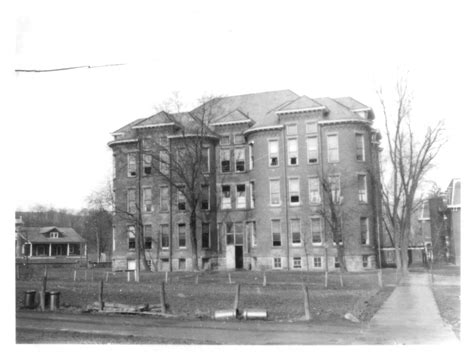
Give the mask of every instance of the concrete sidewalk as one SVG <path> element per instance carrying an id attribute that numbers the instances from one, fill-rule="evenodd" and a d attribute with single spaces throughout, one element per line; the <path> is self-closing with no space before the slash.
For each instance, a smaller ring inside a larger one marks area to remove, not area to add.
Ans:
<path id="1" fill-rule="evenodd" d="M 382 306 L 372 319 L 364 336 L 364 340 L 369 344 L 435 344 L 460 343 L 451 328 L 442 321 L 430 284 L 430 279 L 428 273 L 410 273 L 407 278 L 403 278 L 392 294 Z"/>

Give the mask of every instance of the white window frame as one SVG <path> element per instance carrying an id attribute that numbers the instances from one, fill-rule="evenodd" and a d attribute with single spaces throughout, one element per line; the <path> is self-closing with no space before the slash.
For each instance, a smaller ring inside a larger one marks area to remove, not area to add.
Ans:
<path id="1" fill-rule="evenodd" d="M 298 218 L 291 218 L 290 221 L 290 226 L 291 242 L 292 246 L 302 246 L 303 238 L 302 240 L 301 224 L 301 220 Z M 292 236 L 296 233 L 300 234 L 299 235 L 299 241 L 295 242 L 294 236 Z M 297 225 L 297 231 L 295 231 L 294 224 L 295 222 Z"/>
<path id="2" fill-rule="evenodd" d="M 222 184 L 221 187 L 221 209 L 232 209 L 232 186 L 229 184 Z M 224 186 L 229 187 L 229 197 L 225 197 L 224 194 Z"/>
<path id="3" fill-rule="evenodd" d="M 137 173 L 137 153 L 135 152 L 131 153 L 128 153 L 127 162 L 127 176 L 130 177 L 136 177 Z M 132 172 L 132 168 L 134 165 L 134 169 Z M 132 160 L 133 158 L 133 162 Z"/>
<path id="4" fill-rule="evenodd" d="M 316 256 L 314 257 L 313 258 L 313 267 L 316 268 L 323 268 L 323 257 L 321 256 Z M 319 265 L 316 265 L 316 262 L 319 261 Z"/>
<path id="5" fill-rule="evenodd" d="M 360 240 L 361 245 L 370 245 L 370 235 L 369 218 L 367 217 L 360 217 L 360 233 L 361 233 L 360 237 L 361 241 Z M 366 233 L 365 243 L 362 243 L 362 237 L 363 225 L 365 228 L 365 235 Z"/>
<path id="6" fill-rule="evenodd" d="M 170 232 L 169 228 L 170 228 L 168 223 L 164 223 L 160 224 L 160 245 L 162 249 L 169 249 L 170 245 Z M 162 230 L 165 226 L 167 229 L 168 245 L 166 246 L 163 245 L 163 234 L 166 232 Z"/>
<path id="7" fill-rule="evenodd" d="M 128 237 L 127 235 L 128 241 L 128 250 L 136 250 L 136 229 L 134 225 L 128 225 L 127 227 L 127 231 Z M 134 243 L 134 247 L 132 248 L 130 248 L 130 243 L 132 242 Z M 133 239 L 133 241 L 130 240 Z"/>
<path id="8" fill-rule="evenodd" d="M 369 263 L 369 255 L 362 255 L 362 267 L 365 268 L 370 268 Z M 365 262 L 364 260 L 365 258 Z"/>
<path id="9" fill-rule="evenodd" d="M 209 173 L 210 171 L 210 148 L 208 147 L 204 147 L 201 149 L 203 152 L 202 156 L 206 156 L 204 157 L 208 159 L 207 160 L 204 164 L 205 166 L 205 168 L 203 168 L 203 173 Z M 205 151 L 205 155 L 204 153 Z"/>
<path id="10" fill-rule="evenodd" d="M 143 227 L 144 248 L 145 250 L 149 250 L 153 249 L 153 229 L 151 224 L 145 224 Z M 149 237 L 151 240 L 150 244 L 150 248 L 146 248 L 147 240 L 146 234 L 147 234 L 146 228 L 149 228 L 150 230 L 150 237 Z"/>
<path id="11" fill-rule="evenodd" d="M 356 132 L 355 134 L 356 148 L 356 161 L 363 162 L 365 162 L 365 137 L 363 133 Z M 361 138 L 362 142 L 361 143 L 361 149 L 362 159 L 357 158 L 358 156 L 358 148 L 359 150 L 358 143 L 358 138 Z"/>
<path id="12" fill-rule="evenodd" d="M 302 267 L 302 257 L 292 257 L 293 267 L 293 269 L 302 269 L 303 265 Z M 299 261 L 299 266 L 297 266 L 297 262 Z"/>
<path id="13" fill-rule="evenodd" d="M 153 212 L 153 205 L 152 188 L 150 187 L 143 187 L 143 211 L 147 213 Z M 149 199 L 146 198 L 146 194 L 149 190 Z"/>
<path id="14" fill-rule="evenodd" d="M 232 160 L 231 162 L 232 157 L 232 153 L 231 148 L 221 148 L 220 151 L 220 169 L 221 173 L 228 173 L 232 172 L 232 168 L 231 166 Z M 228 158 L 229 159 L 225 159 L 226 162 L 227 160 L 229 164 L 228 167 L 228 171 L 224 171 L 223 168 L 223 166 L 224 158 L 227 157 L 227 156 L 223 156 L 223 153 L 228 153 Z"/>
<path id="15" fill-rule="evenodd" d="M 339 174 L 336 174 L 328 176 L 331 194 L 332 199 L 334 204 L 339 204 L 341 197 L 341 185 L 340 176 Z M 336 182 L 332 182 L 332 178 L 338 179 L 337 180 Z M 333 183 L 336 184 L 336 187 L 333 191 Z"/>
<path id="16" fill-rule="evenodd" d="M 275 138 L 271 138 L 273 139 L 268 139 L 268 161 L 269 167 L 279 167 L 279 139 Z M 272 143 L 276 143 L 276 152 L 271 152 L 271 145 Z M 275 158 L 276 160 L 276 164 L 272 164 L 272 159 Z"/>
<path id="17" fill-rule="evenodd" d="M 208 184 L 204 185 L 201 185 L 201 194 L 202 192 L 203 196 L 201 196 L 201 210 L 209 211 L 210 209 L 210 185 L 206 185 Z M 204 209 L 203 205 L 204 201 L 203 200 L 204 198 L 207 199 L 207 205 Z M 207 191 L 206 189 L 207 187 Z"/>
<path id="18" fill-rule="evenodd" d="M 301 203 L 301 192 L 300 181 L 299 177 L 291 177 L 289 178 L 288 179 L 289 205 L 292 206 L 299 206 Z M 297 185 L 297 191 L 293 190 L 292 189 L 292 183 Z M 292 202 L 292 197 L 296 197 L 297 196 L 298 197 L 298 201 L 296 202 Z"/>
<path id="19" fill-rule="evenodd" d="M 239 209 L 244 209 L 247 207 L 247 203 L 246 199 L 247 193 L 246 187 L 248 187 L 244 184 L 237 184 L 235 185 L 236 191 L 236 208 Z M 243 186 L 244 190 L 243 192 L 243 196 L 241 196 L 240 197 L 238 188 L 239 186 Z"/>
<path id="20" fill-rule="evenodd" d="M 368 203 L 367 186 L 367 175 L 365 174 L 357 174 L 357 179 L 358 197 L 359 203 Z M 360 187 L 361 181 L 360 183 L 360 178 L 363 178 L 363 183 L 362 181 L 363 187 L 363 188 Z"/>
<path id="21" fill-rule="evenodd" d="M 177 225 L 178 245 L 179 248 L 182 249 L 186 248 L 187 242 L 187 234 L 186 223 L 178 223 Z M 185 245 L 183 246 L 181 245 L 180 240 L 180 228 L 183 227 L 184 227 L 184 237 Z"/>
<path id="22" fill-rule="evenodd" d="M 317 129 L 317 124 L 318 124 L 316 120 L 309 120 L 311 121 L 306 121 L 305 126 L 305 130 L 306 134 L 314 134 L 318 132 Z M 315 131 L 311 131 L 309 130 L 309 126 L 312 126 L 310 125 L 315 125 L 316 128 Z"/>
<path id="23" fill-rule="evenodd" d="M 326 134 L 327 152 L 327 157 L 328 163 L 335 163 L 339 162 L 339 142 L 338 137 L 339 139 L 338 133 L 328 133 Z M 335 143 L 336 147 L 330 147 L 330 138 L 336 138 Z"/>
<path id="24" fill-rule="evenodd" d="M 254 181 L 250 181 L 249 190 L 250 207 L 251 209 L 255 208 L 255 196 L 254 198 L 255 192 L 255 183 Z"/>
<path id="25" fill-rule="evenodd" d="M 207 249 L 211 248 L 211 234 L 210 223 L 208 222 L 202 222 L 201 225 L 201 248 Z M 203 228 L 207 225 L 208 230 L 207 235 L 208 235 L 207 242 L 207 246 L 204 246 L 204 239 L 203 235 L 207 232 L 204 232 Z"/>
<path id="26" fill-rule="evenodd" d="M 231 139 L 231 138 L 230 134 L 224 134 L 220 136 L 220 143 L 221 147 L 223 145 L 230 145 Z M 227 139 L 227 141 L 224 140 Z"/>
<path id="27" fill-rule="evenodd" d="M 317 246 L 322 246 L 323 242 L 324 242 L 323 235 L 323 224 L 322 217 L 311 217 L 310 220 L 311 237 L 311 241 L 312 245 Z M 313 220 L 319 220 L 319 229 L 320 241 L 318 242 L 314 242 L 313 237 L 314 232 L 315 234 L 313 223 L 314 223 Z"/>
<path id="28" fill-rule="evenodd" d="M 298 134 L 298 127 L 297 123 L 289 123 L 285 125 L 286 129 L 286 132 L 287 136 L 297 136 Z M 291 129 L 293 130 L 290 130 Z"/>
<path id="29" fill-rule="evenodd" d="M 270 206 L 275 207 L 281 206 L 281 187 L 280 178 L 276 179 L 277 178 L 270 178 L 269 181 L 270 202 Z M 275 189 L 272 183 L 278 184 L 278 192 L 275 192 L 275 194 L 278 193 L 278 203 L 272 203 L 272 198 L 273 200 L 272 193 L 273 193 L 272 190 Z"/>
<path id="30" fill-rule="evenodd" d="M 165 151 L 160 151 L 159 154 L 160 161 L 159 166 L 160 171 L 163 175 L 167 175 L 169 174 L 170 160 L 169 153 Z"/>
<path id="31" fill-rule="evenodd" d="M 298 138 L 296 137 L 290 137 L 292 138 L 287 138 L 287 148 L 288 156 L 287 160 L 288 166 L 297 166 L 299 163 L 298 144 Z M 294 144 L 295 148 L 291 151 L 290 150 L 290 142 Z M 291 159 L 295 159 L 295 163 L 291 163 Z"/>
<path id="32" fill-rule="evenodd" d="M 146 153 L 142 155 L 143 173 L 144 176 L 150 176 L 152 173 L 152 155 L 148 153 Z M 148 173 L 147 173 L 146 169 L 149 169 Z"/>
<path id="33" fill-rule="evenodd" d="M 183 193 L 185 190 L 185 186 L 183 185 L 179 185 L 177 186 L 176 187 L 176 203 L 178 211 L 186 211 L 187 203 L 185 195 Z M 180 204 L 184 204 L 184 209 L 181 209 L 179 208 Z M 182 188 L 183 190 L 184 191 L 179 190 Z"/>
<path id="34" fill-rule="evenodd" d="M 159 191 L 159 195 L 160 203 L 159 201 L 160 211 L 165 212 L 169 212 L 170 191 L 168 186 L 160 186 Z M 167 191 L 167 197 L 165 198 L 165 202 L 163 199 L 164 199 L 163 193 L 163 189 L 166 189 Z M 163 205 L 162 204 L 166 203 L 166 207 L 165 209 Z"/>
<path id="35" fill-rule="evenodd" d="M 282 237 L 281 224 L 281 220 L 279 219 L 272 219 L 270 220 L 271 224 L 271 235 L 272 247 L 279 248 L 282 246 Z M 274 237 L 275 236 L 273 235 L 277 233 L 279 234 L 280 242 L 280 244 L 279 245 L 275 245 Z M 276 232 L 273 230 L 276 229 L 276 228 L 280 230 L 277 232 Z M 277 223 L 278 227 L 277 228 L 276 225 Z"/>
<path id="36" fill-rule="evenodd" d="M 254 155 L 253 150 L 254 152 L 253 143 L 250 143 L 248 147 L 249 149 L 249 170 L 253 170 L 254 166 Z"/>
<path id="37" fill-rule="evenodd" d="M 238 148 L 234 148 L 234 168 L 236 173 L 240 173 L 245 172 L 246 168 L 245 153 L 245 148 L 243 147 L 236 147 Z M 242 153 L 242 157 L 240 162 L 243 162 L 243 168 L 242 170 L 238 170 L 237 161 L 238 163 L 238 158 L 237 153 Z"/>
<path id="38" fill-rule="evenodd" d="M 59 238 L 59 233 L 55 231 L 54 232 L 50 232 L 49 238 Z"/>
<path id="39" fill-rule="evenodd" d="M 282 269 L 282 258 L 280 257 L 273 257 L 273 269 Z"/>
<path id="40" fill-rule="evenodd" d="M 247 243 L 249 243 L 250 247 L 254 248 L 257 246 L 256 235 L 256 221 L 247 221 L 246 224 L 246 236 L 251 238 L 247 238 Z"/>
<path id="41" fill-rule="evenodd" d="M 321 203 L 321 195 L 319 178 L 317 177 L 308 177 L 308 200 L 310 205 L 320 205 Z M 314 189 L 312 186 L 312 182 L 314 184 L 315 181 L 315 185 Z M 313 195 L 314 192 L 314 197 Z"/>
<path id="42" fill-rule="evenodd" d="M 234 144 L 236 145 L 240 145 L 245 144 L 245 136 L 243 134 L 239 134 L 237 133 L 233 135 Z M 242 138 L 242 141 L 237 141 L 237 138 L 240 137 Z"/>
<path id="43" fill-rule="evenodd" d="M 127 190 L 127 211 L 130 213 L 136 213 L 136 189 L 134 188 L 130 188 L 128 189 Z M 133 201 L 132 202 L 132 197 L 133 197 Z M 133 193 L 133 196 L 131 194 Z"/>
<path id="44" fill-rule="evenodd" d="M 307 164 L 313 165 L 319 163 L 319 156 L 318 141 L 318 137 L 316 136 L 310 136 L 306 137 L 307 160 Z M 316 147 L 315 148 L 310 150 L 310 142 L 311 140 L 315 140 Z M 314 153 L 316 154 L 315 158 L 316 160 L 312 162 L 309 161 L 313 159 L 313 157 L 312 153 Z"/>

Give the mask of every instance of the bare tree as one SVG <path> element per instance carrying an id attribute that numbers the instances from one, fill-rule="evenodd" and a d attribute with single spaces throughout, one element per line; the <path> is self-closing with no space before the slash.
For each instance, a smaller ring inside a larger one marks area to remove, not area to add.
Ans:
<path id="1" fill-rule="evenodd" d="M 428 127 L 420 142 L 411 126 L 410 115 L 413 97 L 409 90 L 406 78 L 401 78 L 397 83 L 393 109 L 388 104 L 381 88 L 377 92 L 383 112 L 385 129 L 388 147 L 388 165 L 385 170 L 386 177 L 383 182 L 383 191 L 384 223 L 389 236 L 395 246 L 397 268 L 401 268 L 403 274 L 408 273 L 408 244 L 410 240 L 411 226 L 411 215 L 414 209 L 417 190 L 428 170 L 433 166 L 433 162 L 445 141 L 443 123 L 439 122 L 433 127 Z"/>
<path id="2" fill-rule="evenodd" d="M 342 209 L 343 198 L 341 195 L 340 179 L 338 176 L 326 175 L 319 173 L 319 179 L 322 190 L 322 205 L 319 211 L 320 216 L 322 217 L 329 228 L 330 234 L 333 241 L 336 245 L 337 251 L 337 256 L 340 266 L 340 270 L 343 272 L 347 271 L 344 258 L 344 247 L 343 224 L 343 219 L 344 213 Z"/>

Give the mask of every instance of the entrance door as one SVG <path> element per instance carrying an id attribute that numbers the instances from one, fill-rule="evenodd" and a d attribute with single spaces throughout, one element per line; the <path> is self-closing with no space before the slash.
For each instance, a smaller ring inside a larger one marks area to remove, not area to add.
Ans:
<path id="1" fill-rule="evenodd" d="M 242 269 L 243 267 L 243 246 L 235 246 L 235 268 L 238 269 Z"/>

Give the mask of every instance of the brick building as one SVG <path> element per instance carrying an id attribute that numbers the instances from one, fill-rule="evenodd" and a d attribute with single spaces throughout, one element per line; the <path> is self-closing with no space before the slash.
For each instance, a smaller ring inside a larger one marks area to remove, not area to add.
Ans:
<path id="1" fill-rule="evenodd" d="M 341 215 L 344 260 L 349 271 L 375 267 L 379 229 L 380 200 L 377 189 L 379 175 L 378 160 L 380 134 L 372 127 L 374 117 L 372 109 L 351 98 L 310 98 L 284 90 L 213 99 L 213 115 L 207 126 L 205 159 L 209 162 L 204 172 L 208 182 L 202 189 L 202 204 L 197 228 L 199 268 L 232 269 L 267 269 L 324 270 L 338 268 L 337 249 L 324 216 L 328 195 L 337 200 Z M 138 203 L 144 238 L 145 258 L 154 270 L 192 270 L 192 252 L 190 242 L 189 221 L 183 196 L 159 176 L 154 174 L 146 150 L 146 138 L 151 138 L 171 148 L 181 132 L 196 122 L 194 109 L 188 113 L 167 113 L 162 111 L 148 118 L 137 120 L 112 133 L 114 140 L 109 143 L 114 155 L 114 192 L 116 208 Z M 115 214 L 113 229 L 113 268 L 117 270 L 136 268 L 136 222 Z M 320 185 L 323 179 L 331 182 L 331 193 L 325 193 Z"/>

